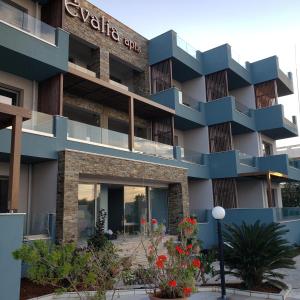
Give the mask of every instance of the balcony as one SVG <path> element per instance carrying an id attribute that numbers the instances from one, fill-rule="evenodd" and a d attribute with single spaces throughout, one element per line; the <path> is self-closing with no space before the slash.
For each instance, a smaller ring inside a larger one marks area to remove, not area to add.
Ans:
<path id="1" fill-rule="evenodd" d="M 1 70 L 32 80 L 41 81 L 60 73 L 67 71 L 69 34 L 58 28 L 56 29 L 34 18 L 20 10 L 0 0 L 0 53 L 1 57 L 0 66 Z"/>
<path id="2" fill-rule="evenodd" d="M 298 136 L 298 129 L 297 124 L 290 121 L 284 117 L 284 107 L 281 105 L 276 105 L 261 109 L 254 110 L 256 129 L 257 131 L 275 140 L 283 139 Z"/>
<path id="3" fill-rule="evenodd" d="M 152 100 L 168 107 L 175 110 L 175 127 L 179 129 L 184 130 L 196 128 L 202 126 L 206 126 L 204 109 L 205 103 L 202 102 L 187 96 L 178 89 L 174 87 L 164 91 L 151 95 Z"/>
<path id="4" fill-rule="evenodd" d="M 227 122 L 232 122 L 232 134 L 239 134 L 251 132 L 255 131 L 254 110 L 250 109 L 241 103 L 239 103 L 234 97 L 230 96 L 213 101 L 207 102 L 205 105 L 205 110 L 206 120 L 207 126 L 210 126 L 220 124 Z"/>
<path id="5" fill-rule="evenodd" d="M 168 32 L 156 37 L 149 41 L 149 65 L 153 65 L 168 59 L 172 59 L 173 69 L 173 78 L 181 82 L 189 80 L 203 75 L 202 64 L 198 58 L 199 52 L 191 46 L 178 36 L 176 32 L 172 31 L 168 31 Z"/>

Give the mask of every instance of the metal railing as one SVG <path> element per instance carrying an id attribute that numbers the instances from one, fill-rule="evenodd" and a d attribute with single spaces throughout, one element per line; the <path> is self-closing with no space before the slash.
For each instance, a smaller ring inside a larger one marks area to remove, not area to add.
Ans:
<path id="1" fill-rule="evenodd" d="M 184 148 L 181 147 L 181 158 L 184 162 L 185 161 L 201 165 L 204 165 L 205 160 L 204 159 L 204 154 L 200 153 L 196 151 Z"/>
<path id="2" fill-rule="evenodd" d="M 36 37 L 54 45 L 56 41 L 56 29 L 53 27 L 29 15 L 22 10 L 10 5 L 4 1 L 0 0 L 0 22 L 4 22 L 14 27 L 27 33 L 31 34 Z"/>
<path id="3" fill-rule="evenodd" d="M 179 36 L 177 34 L 177 46 L 195 58 L 197 58 L 197 50 L 183 39 Z"/>
<path id="4" fill-rule="evenodd" d="M 174 159 L 173 146 L 153 141 L 138 137 L 134 137 L 134 150 L 141 153 L 169 159 Z"/>
<path id="5" fill-rule="evenodd" d="M 194 98 L 186 94 L 181 91 L 179 91 L 179 103 L 189 107 L 198 111 L 201 111 L 201 102 Z"/>
<path id="6" fill-rule="evenodd" d="M 40 112 L 32 111 L 32 118 L 28 120 L 23 122 L 22 127 L 22 129 L 49 134 L 53 134 L 53 116 L 51 115 L 45 114 Z"/>
<path id="7" fill-rule="evenodd" d="M 123 133 L 118 132 L 103 128 L 86 124 L 71 120 L 68 120 L 68 138 L 99 144 L 107 145 L 115 147 L 120 148 L 128 149 L 128 135 Z"/>
<path id="8" fill-rule="evenodd" d="M 240 163 L 248 166 L 254 167 L 256 166 L 256 162 L 255 157 L 245 153 L 239 152 L 239 159 Z"/>
<path id="9" fill-rule="evenodd" d="M 235 101 L 235 109 L 240 112 L 248 116 L 250 115 L 250 110 L 251 112 L 250 108 L 240 102 L 236 100 Z"/>
<path id="10" fill-rule="evenodd" d="M 291 220 L 300 219 L 300 207 L 285 207 L 283 208 L 275 208 L 276 213 L 276 217 L 277 221 L 286 221 Z"/>

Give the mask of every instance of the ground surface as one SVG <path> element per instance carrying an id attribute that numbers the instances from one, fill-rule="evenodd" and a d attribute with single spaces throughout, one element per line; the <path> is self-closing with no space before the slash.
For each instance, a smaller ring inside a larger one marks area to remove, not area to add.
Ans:
<path id="1" fill-rule="evenodd" d="M 296 268 L 293 270 L 289 270 L 283 269 L 282 271 L 287 275 L 285 279 L 285 282 L 289 283 L 292 287 L 292 291 L 289 296 L 290 297 L 286 300 L 299 299 L 300 299 L 300 255 L 296 257 Z"/>

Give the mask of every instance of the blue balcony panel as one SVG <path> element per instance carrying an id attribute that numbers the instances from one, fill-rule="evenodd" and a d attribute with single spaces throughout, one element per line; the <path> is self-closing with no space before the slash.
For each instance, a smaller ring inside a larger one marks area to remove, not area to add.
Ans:
<path id="1" fill-rule="evenodd" d="M 289 138 L 298 136 L 298 130 L 297 125 L 288 120 L 284 116 L 284 107 L 281 105 L 276 105 L 266 108 L 254 110 L 256 129 L 257 131 L 275 140 Z"/>
<path id="2" fill-rule="evenodd" d="M 52 44 L 22 30 L 20 30 L 3 22 L 0 22 L 0 54 L 1 58 L 0 63 L 0 69 L 7 72 L 32 80 L 42 81 L 55 75 L 67 71 L 68 67 L 68 58 L 69 34 L 61 29 L 53 29 L 55 32 L 55 44 Z"/>
<path id="3" fill-rule="evenodd" d="M 196 78 L 203 74 L 201 61 L 191 55 L 179 47 L 177 43 L 177 33 L 171 30 L 150 40 L 149 43 L 149 66 L 163 61 L 168 59 L 172 59 L 173 69 L 173 78 L 178 81 L 182 82 Z"/>
<path id="4" fill-rule="evenodd" d="M 220 124 L 227 122 L 232 122 L 232 134 L 239 134 L 251 132 L 255 131 L 255 124 L 252 109 L 247 112 L 242 112 L 238 110 L 235 98 L 230 96 L 226 97 L 213 101 L 207 102 L 205 105 L 205 112 L 207 125 L 210 126 Z"/>
<path id="5" fill-rule="evenodd" d="M 186 130 L 195 128 L 205 126 L 206 123 L 205 118 L 204 103 L 199 102 L 199 110 L 194 109 L 184 105 L 179 102 L 180 94 L 181 93 L 176 87 L 151 95 L 151 99 L 156 102 L 160 104 L 164 105 L 175 110 L 176 115 L 175 116 L 175 127 L 182 130 Z"/>

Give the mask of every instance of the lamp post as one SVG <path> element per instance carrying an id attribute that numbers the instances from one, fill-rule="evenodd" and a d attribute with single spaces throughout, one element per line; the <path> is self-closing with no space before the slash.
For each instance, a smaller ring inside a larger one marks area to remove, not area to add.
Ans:
<path id="1" fill-rule="evenodd" d="M 218 236 L 219 252 L 220 269 L 221 285 L 222 296 L 219 299 L 223 300 L 228 299 L 226 296 L 225 280 L 224 261 L 223 239 L 222 236 L 222 229 L 221 220 L 223 220 L 225 216 L 225 211 L 223 207 L 217 206 L 213 208 L 212 213 L 213 218 L 217 221 Z"/>

